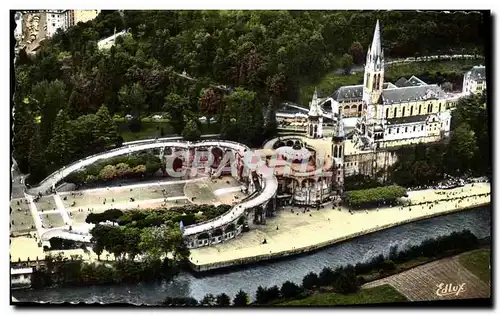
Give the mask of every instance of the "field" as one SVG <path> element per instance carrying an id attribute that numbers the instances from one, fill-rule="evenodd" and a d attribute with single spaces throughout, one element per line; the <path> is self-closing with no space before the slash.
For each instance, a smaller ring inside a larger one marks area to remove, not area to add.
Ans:
<path id="1" fill-rule="evenodd" d="M 462 265 L 474 274 L 480 279 L 484 282 L 488 284 L 490 283 L 490 257 L 491 251 L 488 249 L 480 249 L 463 254 L 459 256 L 459 261 L 461 265 Z"/>
<path id="2" fill-rule="evenodd" d="M 426 264 L 422 265 L 395 275 L 374 281 L 364 285 L 363 288 L 377 287 L 383 284 L 389 284 L 392 286 L 411 301 L 443 300 L 473 298 L 486 298 L 490 296 L 490 287 L 465 268 L 459 262 L 459 256 L 442 259 Z M 465 290 L 457 294 L 438 294 L 437 289 L 441 286 L 450 285 L 459 287 L 462 284 Z"/>
<path id="3" fill-rule="evenodd" d="M 49 210 L 56 210 L 57 206 L 56 206 L 54 198 L 51 196 L 45 196 L 41 198 L 35 203 L 35 204 L 38 211 L 41 212 Z"/>
<path id="4" fill-rule="evenodd" d="M 409 301 L 390 285 L 381 285 L 381 286 L 360 290 L 360 292 L 346 295 L 334 293 L 328 293 L 318 294 L 304 299 L 285 302 L 278 305 L 282 306 L 328 306 L 335 305 L 358 304 L 370 304 L 402 302 Z"/>
<path id="5" fill-rule="evenodd" d="M 413 75 L 420 76 L 427 72 L 431 72 L 450 73 L 454 72 L 463 74 L 475 65 L 484 64 L 484 59 L 474 59 L 472 60 L 437 61 L 419 62 L 414 62 L 403 64 L 395 64 L 387 66 L 385 73 L 385 77 L 391 81 L 395 81 L 401 77 L 406 77 L 407 79 Z M 335 71 L 328 73 L 318 82 L 301 87 L 299 102 L 301 104 L 308 104 L 314 92 L 315 87 L 317 87 L 319 95 L 323 97 L 330 95 L 337 89 L 342 86 L 362 84 L 364 69 L 355 73 L 348 75 L 337 74 Z M 440 83 L 438 82 L 426 81 L 424 77 L 420 77 L 429 84 Z M 462 88 L 456 85 L 453 88 Z"/>
<path id="6" fill-rule="evenodd" d="M 51 228 L 60 227 L 65 225 L 64 222 L 63 218 L 61 214 L 56 212 L 51 212 L 53 213 L 43 214 L 41 213 L 39 214 L 42 220 L 42 223 L 45 228 Z"/>
<path id="7" fill-rule="evenodd" d="M 66 208 L 78 209 L 80 208 L 85 209 L 100 206 L 105 206 L 105 208 L 109 208 L 117 204 L 126 203 L 130 202 L 130 198 L 134 198 L 135 202 L 139 202 L 147 200 L 163 199 L 166 198 L 183 196 L 184 192 L 183 191 L 184 184 L 172 184 L 168 185 L 154 186 L 149 187 L 133 188 L 114 188 L 109 190 L 103 189 L 90 190 L 86 191 L 81 195 L 75 195 L 73 196 L 69 193 L 60 194 Z M 65 196 L 67 200 L 63 200 Z M 76 204 L 73 206 L 73 201 Z"/>
<path id="8" fill-rule="evenodd" d="M 235 192 L 217 193 L 217 191 L 224 192 L 225 189 L 237 188 L 241 185 L 233 178 L 229 176 L 224 176 L 223 178 L 210 180 L 211 179 L 187 183 L 184 189 L 185 196 L 195 204 L 207 204 L 212 203 L 216 204 L 219 203 L 232 204 L 232 200 L 233 196 L 237 196 L 240 201 L 245 195 L 238 190 Z M 195 200 L 192 200 L 193 196 Z"/>

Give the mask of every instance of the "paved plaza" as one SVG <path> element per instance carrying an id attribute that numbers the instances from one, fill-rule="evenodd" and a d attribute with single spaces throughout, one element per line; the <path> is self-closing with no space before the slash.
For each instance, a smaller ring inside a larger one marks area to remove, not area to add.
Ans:
<path id="1" fill-rule="evenodd" d="M 206 265 L 213 264 L 257 256 L 282 253 L 299 249 L 306 250 L 314 246 L 326 245 L 335 241 L 352 237 L 407 222 L 450 212 L 460 208 L 465 208 L 490 203 L 490 195 L 482 197 L 465 197 L 490 192 L 490 183 L 478 183 L 464 187 L 446 190 L 427 190 L 408 192 L 409 198 L 413 204 L 428 201 L 437 201 L 430 210 L 428 205 L 417 205 L 401 207 L 390 207 L 378 209 L 353 211 L 352 215 L 346 208 L 312 210 L 304 213 L 302 209 L 295 208 L 293 214 L 289 206 L 280 210 L 275 218 L 268 219 L 266 225 L 256 226 L 248 232 L 242 234 L 236 238 L 224 243 L 213 246 L 191 249 L 190 261 L 196 265 Z M 457 198 L 449 201 L 442 201 L 448 198 Z M 261 244 L 265 238 L 268 244 Z M 461 197 L 466 198 L 459 202 Z"/>

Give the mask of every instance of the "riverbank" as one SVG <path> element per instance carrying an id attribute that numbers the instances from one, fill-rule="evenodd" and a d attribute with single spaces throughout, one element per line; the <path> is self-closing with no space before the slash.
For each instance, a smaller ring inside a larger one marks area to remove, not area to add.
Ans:
<path id="1" fill-rule="evenodd" d="M 288 208 L 281 211 L 277 217 L 268 219 L 266 225 L 257 226 L 252 230 L 226 243 L 191 250 L 190 265 L 194 271 L 199 272 L 244 265 L 312 252 L 325 247 L 357 237 L 400 225 L 482 206 L 490 204 L 490 183 L 476 183 L 453 189 L 445 190 L 436 190 L 432 189 L 408 192 L 408 201 L 412 202 L 413 206 L 399 207 L 391 207 L 350 212 L 345 208 L 312 210 L 305 212 L 296 209 L 293 213 Z M 427 205 L 414 205 L 423 202 L 434 202 L 431 208 Z M 480 194 L 489 194 L 481 197 L 473 197 Z M 261 244 L 265 238 L 268 244 Z"/>

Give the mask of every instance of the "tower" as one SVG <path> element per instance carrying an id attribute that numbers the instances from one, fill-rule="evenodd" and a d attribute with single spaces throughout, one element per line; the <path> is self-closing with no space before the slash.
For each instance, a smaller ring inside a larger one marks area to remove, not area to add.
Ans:
<path id="1" fill-rule="evenodd" d="M 363 89 L 363 100 L 367 107 L 367 115 L 369 120 L 376 118 L 375 115 L 376 110 L 375 106 L 378 102 L 383 89 L 384 75 L 384 57 L 381 45 L 380 25 L 378 20 L 377 20 L 371 46 L 368 49 L 365 67 Z"/>
<path id="2" fill-rule="evenodd" d="M 316 88 L 312 99 L 310 103 L 310 109 L 308 115 L 307 136 L 311 138 L 323 138 L 323 112 L 319 104 L 319 101 L 317 93 L 317 89 Z"/>
<path id="3" fill-rule="evenodd" d="M 344 158 L 345 140 L 345 136 L 343 120 L 342 114 L 339 114 L 336 126 L 332 138 L 332 155 L 333 159 L 332 182 L 334 184 L 332 188 L 336 190 L 339 195 L 343 193 L 344 175 Z"/>

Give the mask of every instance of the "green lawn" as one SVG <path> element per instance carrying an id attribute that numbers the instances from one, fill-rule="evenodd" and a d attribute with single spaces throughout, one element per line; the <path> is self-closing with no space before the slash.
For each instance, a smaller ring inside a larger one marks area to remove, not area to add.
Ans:
<path id="1" fill-rule="evenodd" d="M 375 304 L 380 303 L 403 302 L 409 301 L 390 285 L 383 285 L 373 288 L 360 290 L 359 293 L 345 295 L 334 293 L 327 293 L 319 294 L 299 300 L 289 301 L 280 304 L 278 305 L 291 306 L 327 306 L 336 305 L 359 304 Z"/>
<path id="2" fill-rule="evenodd" d="M 396 64 L 388 66 L 385 73 L 386 78 L 394 81 L 402 77 L 410 78 L 413 74 L 417 76 L 427 72 L 435 72 L 448 73 L 453 72 L 464 73 L 470 69 L 474 65 L 484 64 L 484 59 L 472 59 L 470 60 L 455 60 L 451 61 L 447 60 L 440 61 L 414 62 L 402 64 Z M 318 82 L 305 85 L 300 88 L 300 97 L 299 102 L 304 105 L 308 104 L 313 94 L 315 87 L 317 87 L 320 97 L 330 95 L 341 86 L 362 84 L 363 78 L 363 71 L 348 75 L 340 75 L 333 71 L 328 73 Z M 426 82 L 432 84 L 437 82 Z"/>
<path id="3" fill-rule="evenodd" d="M 486 283 L 490 283 L 490 249 L 478 249 L 473 251 L 462 254 L 459 257 L 459 262 L 466 268 L 474 274 L 480 279 Z"/>

